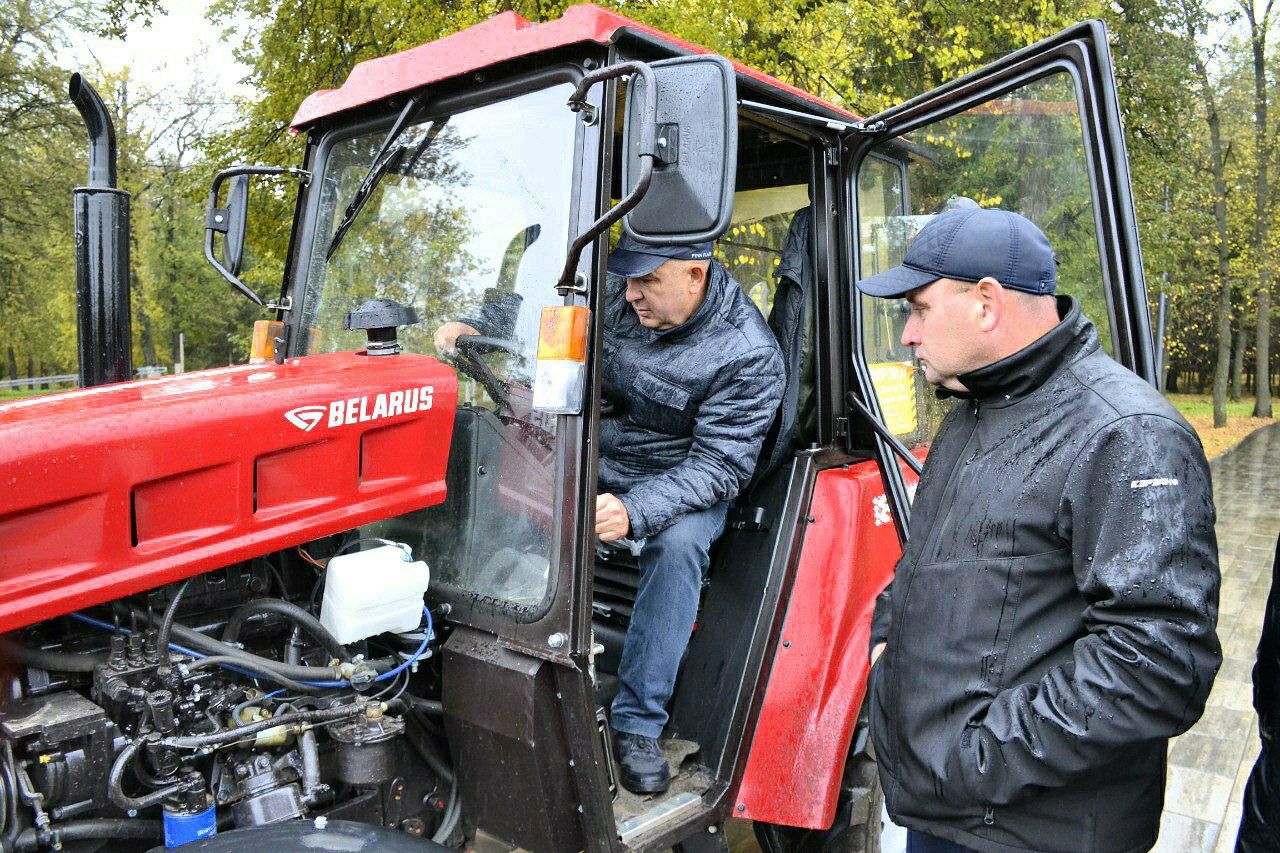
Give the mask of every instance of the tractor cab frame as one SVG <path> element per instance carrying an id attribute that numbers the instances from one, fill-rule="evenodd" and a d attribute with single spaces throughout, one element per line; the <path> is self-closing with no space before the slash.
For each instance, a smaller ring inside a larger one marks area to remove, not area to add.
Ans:
<path id="1" fill-rule="evenodd" d="M 308 97 L 291 123 L 307 139 L 282 291 L 268 304 L 280 325 L 278 359 L 361 346 L 340 329 L 341 316 L 367 297 L 393 298 L 415 307 L 423 321 L 406 346 L 433 355 L 432 332 L 441 323 L 495 312 L 510 321 L 501 340 L 480 342 L 456 362 L 462 380 L 443 505 L 363 527 L 366 534 L 410 543 L 438 572 L 427 597 L 449 631 L 442 652 L 441 700 L 466 823 L 508 844 L 531 850 L 725 850 L 721 827 L 729 817 L 752 818 L 769 850 L 850 849 L 859 826 L 879 824 L 859 711 L 867 687 L 870 614 L 907 536 L 913 483 L 941 413 L 900 342 L 901 308 L 857 296 L 854 281 L 898 260 L 926 217 L 964 199 L 1022 210 L 1048 232 L 1062 259 L 1063 289 L 1082 299 L 1116 359 L 1152 380 L 1152 340 L 1121 124 L 1105 31 L 1099 22 L 1084 23 L 866 120 L 743 65 L 730 68 L 727 117 L 686 109 L 672 122 L 658 116 L 707 92 L 694 63 L 665 64 L 707 51 L 604 9 L 577 5 L 559 20 L 535 25 L 510 12 L 425 46 L 357 65 L 343 86 Z M 758 468 L 715 548 L 699 619 L 670 708 L 669 755 L 680 767 L 671 791 L 645 800 L 618 790 L 611 767 L 606 708 L 638 581 L 633 559 L 598 552 L 592 532 L 601 418 L 611 416 L 600 380 L 609 226 L 624 212 L 627 230 L 654 243 L 721 234 L 717 254 L 766 313 L 787 358 L 788 391 Z M 570 415 L 539 412 L 529 398 L 540 308 L 575 306 L 591 309 L 583 404 Z M 209 258 L 238 287 L 250 168 L 220 176 L 211 200 Z M 341 213 L 394 137 L 401 140 L 377 190 L 370 188 L 336 248 Z M 698 199 L 723 197 L 702 219 L 672 205 L 673 182 Z M 699 162 L 693 140 L 713 123 L 720 163 Z M 655 190 L 678 162 L 683 177 Z M 224 207 L 217 206 L 223 179 L 232 187 Z"/>

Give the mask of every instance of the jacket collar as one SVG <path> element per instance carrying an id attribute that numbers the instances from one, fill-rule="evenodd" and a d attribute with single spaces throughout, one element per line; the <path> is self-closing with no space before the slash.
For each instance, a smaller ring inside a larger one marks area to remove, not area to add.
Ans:
<path id="1" fill-rule="evenodd" d="M 691 317 L 680 325 L 664 330 L 646 330 L 648 340 L 653 341 L 663 338 L 678 339 L 692 333 L 705 324 L 709 317 L 718 312 L 726 297 L 730 286 L 738 286 L 730 278 L 725 268 L 718 261 L 712 260 L 709 266 L 706 291 L 701 304 Z"/>
<path id="2" fill-rule="evenodd" d="M 1043 385 L 1059 368 L 1079 356 L 1098 347 L 1096 327 L 1082 314 L 1079 302 L 1074 297 L 1061 295 L 1056 298 L 1060 321 L 1054 328 L 1026 347 L 1000 360 L 957 377 L 969 389 L 967 393 L 950 392 L 940 388 L 939 396 L 952 396 L 1000 405 L 1010 404 L 1030 394 Z"/>

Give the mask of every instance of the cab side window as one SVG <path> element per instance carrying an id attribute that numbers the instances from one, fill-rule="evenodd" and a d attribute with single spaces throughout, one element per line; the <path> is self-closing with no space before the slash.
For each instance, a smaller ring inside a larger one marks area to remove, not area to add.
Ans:
<path id="1" fill-rule="evenodd" d="M 739 123 L 739 165 L 731 226 L 716 243 L 716 258 L 724 264 L 768 320 L 782 349 L 787 372 L 787 392 L 784 401 L 784 423 L 779 425 L 780 452 L 788 456 L 797 447 L 804 447 L 815 433 L 813 395 L 813 335 L 814 245 L 810 187 L 812 160 L 811 149 L 798 138 L 744 118 Z"/>

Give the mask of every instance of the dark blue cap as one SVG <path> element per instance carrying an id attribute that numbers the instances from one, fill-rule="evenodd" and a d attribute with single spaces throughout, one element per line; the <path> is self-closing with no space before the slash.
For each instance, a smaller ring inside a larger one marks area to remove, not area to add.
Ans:
<path id="1" fill-rule="evenodd" d="M 907 250 L 902 265 L 858 281 L 857 288 L 874 297 L 895 298 L 942 278 L 976 282 L 987 276 L 995 278 L 1002 286 L 1034 294 L 1053 294 L 1057 285 L 1054 254 L 1046 235 L 1031 220 L 1011 211 L 968 206 L 946 211 L 934 217 L 918 233 Z"/>
<path id="2" fill-rule="evenodd" d="M 648 274 L 669 260 L 710 260 L 713 254 L 713 243 L 709 242 L 663 246 L 653 246 L 641 243 L 624 233 L 615 248 L 608 256 L 607 267 L 608 272 L 630 278 L 637 278 Z"/>

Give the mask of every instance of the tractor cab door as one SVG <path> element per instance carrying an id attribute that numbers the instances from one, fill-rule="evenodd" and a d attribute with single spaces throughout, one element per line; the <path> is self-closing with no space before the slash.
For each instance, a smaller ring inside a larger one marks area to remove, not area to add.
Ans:
<path id="1" fill-rule="evenodd" d="M 1027 216 L 1048 235 L 1058 260 L 1059 293 L 1074 296 L 1097 327 L 1102 344 L 1112 356 L 1150 382 L 1155 382 L 1155 357 L 1122 128 L 1105 27 L 1100 21 L 1088 21 L 870 118 L 846 136 L 842 178 L 849 205 L 849 267 L 855 281 L 900 263 L 911 239 L 931 217 L 957 204 L 1007 208 Z M 905 300 L 876 299 L 854 292 L 853 299 L 853 390 L 902 443 L 913 449 L 928 445 L 945 411 L 900 339 L 907 315 Z M 896 520 L 905 532 L 910 502 L 888 441 L 870 433 L 851 406 L 850 435 L 874 441 Z"/>

